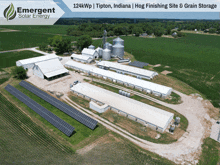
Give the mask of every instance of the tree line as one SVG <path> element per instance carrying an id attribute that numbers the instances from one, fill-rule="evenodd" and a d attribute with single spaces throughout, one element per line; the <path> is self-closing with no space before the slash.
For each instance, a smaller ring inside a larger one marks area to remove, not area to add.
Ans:
<path id="1" fill-rule="evenodd" d="M 133 23 L 119 23 L 115 24 L 93 23 L 88 22 L 88 23 L 83 22 L 83 23 L 73 26 L 67 29 L 67 35 L 72 36 L 77 36 L 88 35 L 92 37 L 102 37 L 104 29 L 108 31 L 107 36 L 112 36 L 135 34 L 135 36 L 138 36 L 143 33 L 147 33 L 148 35 L 152 35 L 152 34 L 158 37 L 162 36 L 163 34 L 168 35 L 169 35 L 175 30 L 181 34 L 180 31 L 185 30 L 195 30 L 195 29 L 206 32 L 220 34 L 220 22 L 218 21 L 209 21 L 205 22 L 201 21 L 195 21 L 193 22 L 191 21 L 171 22 L 165 21 L 167 22 L 155 22 Z"/>

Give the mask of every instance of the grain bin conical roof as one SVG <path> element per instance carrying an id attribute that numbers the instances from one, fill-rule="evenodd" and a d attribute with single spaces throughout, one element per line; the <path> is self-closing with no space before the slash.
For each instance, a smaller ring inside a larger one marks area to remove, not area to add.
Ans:
<path id="1" fill-rule="evenodd" d="M 114 48 L 118 47 L 122 48 L 120 47 L 125 47 L 121 44 L 119 43 L 115 43 L 117 44 L 113 45 Z"/>

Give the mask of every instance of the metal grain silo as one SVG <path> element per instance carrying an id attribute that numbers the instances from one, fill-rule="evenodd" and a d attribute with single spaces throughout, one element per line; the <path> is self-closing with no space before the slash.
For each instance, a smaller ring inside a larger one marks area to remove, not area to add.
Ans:
<path id="1" fill-rule="evenodd" d="M 95 46 L 91 45 L 87 48 L 90 49 L 94 50 L 95 48 Z"/>
<path id="2" fill-rule="evenodd" d="M 111 54 L 113 50 L 112 44 L 108 42 L 106 42 L 103 47 L 103 49 L 107 49 L 106 48 L 110 50 L 111 50 Z"/>
<path id="3" fill-rule="evenodd" d="M 103 52 L 102 59 L 105 60 L 110 60 L 111 58 L 111 51 L 108 49 L 104 49 Z"/>
<path id="4" fill-rule="evenodd" d="M 99 57 L 102 57 L 103 55 L 103 50 L 104 49 L 100 48 L 98 54 L 99 52 Z"/>
<path id="5" fill-rule="evenodd" d="M 113 41 L 113 45 L 117 44 L 118 43 L 119 43 L 124 46 L 124 40 L 119 37 L 115 38 Z"/>
<path id="6" fill-rule="evenodd" d="M 114 45 L 113 46 L 113 55 L 116 55 L 122 58 L 123 58 L 124 54 L 124 46 L 119 43 L 118 43 Z"/>

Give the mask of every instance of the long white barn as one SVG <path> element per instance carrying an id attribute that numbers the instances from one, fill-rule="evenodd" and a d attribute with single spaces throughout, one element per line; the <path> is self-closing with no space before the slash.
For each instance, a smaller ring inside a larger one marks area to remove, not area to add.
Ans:
<path id="1" fill-rule="evenodd" d="M 139 79 L 126 75 L 122 75 L 115 72 L 97 68 L 93 66 L 79 63 L 73 61 L 69 61 L 64 65 L 67 67 L 69 67 L 73 69 L 76 69 L 83 72 L 94 75 L 94 76 L 103 77 L 104 79 L 108 79 L 114 82 L 115 82 L 132 87 L 133 87 L 139 90 L 144 91 L 148 93 L 151 93 L 157 96 L 164 98 L 168 97 L 171 93 L 172 92 L 172 88 L 158 84 L 143 80 Z"/>
<path id="2" fill-rule="evenodd" d="M 53 54 L 50 54 L 42 56 L 31 58 L 25 59 L 16 61 L 16 66 L 22 66 L 24 69 L 33 68 L 33 67 L 35 64 L 35 63 L 49 60 L 54 59 L 59 59 L 59 57 L 57 55 Z"/>
<path id="3" fill-rule="evenodd" d="M 71 89 L 74 93 L 90 99 L 93 101 L 97 101 L 110 106 L 112 110 L 121 114 L 140 123 L 156 130 L 160 132 L 164 132 L 164 131 L 168 126 L 174 116 L 174 114 L 163 110 L 143 103 L 127 97 L 118 94 L 104 89 L 90 84 L 88 83 L 79 83 L 71 88 Z"/>
<path id="4" fill-rule="evenodd" d="M 102 62 L 97 62 L 96 64 L 99 68 L 103 69 L 107 69 L 114 70 L 119 73 L 126 74 L 124 73 L 131 75 L 137 76 L 137 78 L 141 78 L 152 79 L 159 74 L 156 72 L 143 69 L 138 68 L 125 65 L 120 64 L 118 63 L 106 61 L 100 61 Z"/>

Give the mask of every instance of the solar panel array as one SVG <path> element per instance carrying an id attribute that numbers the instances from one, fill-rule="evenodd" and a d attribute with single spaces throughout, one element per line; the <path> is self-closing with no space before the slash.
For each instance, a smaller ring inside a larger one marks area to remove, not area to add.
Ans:
<path id="1" fill-rule="evenodd" d="M 51 96 L 45 92 L 40 90 L 34 86 L 30 84 L 25 81 L 22 81 L 18 84 L 20 85 L 36 95 L 62 111 L 71 117 L 83 124 L 89 128 L 93 130 L 96 126 L 98 122 L 95 120 L 82 113 L 78 111 L 72 107 L 55 98 Z"/>
<path id="2" fill-rule="evenodd" d="M 49 122 L 54 126 L 60 130 L 62 132 L 68 136 L 71 136 L 75 128 L 67 123 L 63 120 L 58 117 L 51 112 L 47 110 L 47 109 L 40 105 L 36 102 L 21 92 L 19 90 L 8 84 L 5 88 L 5 90 L 6 90 L 14 96 L 25 104 L 30 108 L 33 110 L 42 117 Z"/>
<path id="3" fill-rule="evenodd" d="M 142 68 L 145 66 L 148 66 L 148 63 L 138 61 L 134 61 L 134 62 L 129 63 L 129 65 L 137 67 Z"/>

